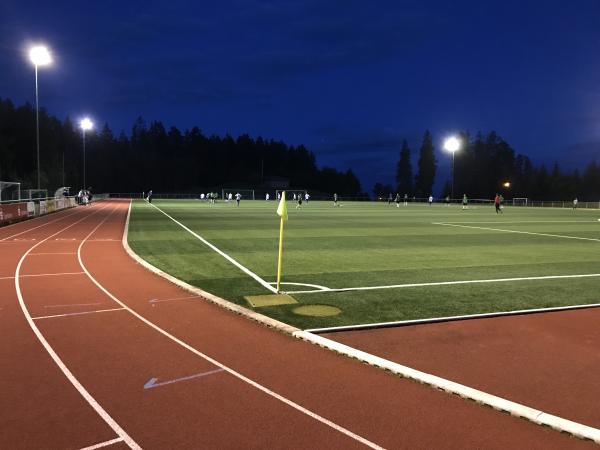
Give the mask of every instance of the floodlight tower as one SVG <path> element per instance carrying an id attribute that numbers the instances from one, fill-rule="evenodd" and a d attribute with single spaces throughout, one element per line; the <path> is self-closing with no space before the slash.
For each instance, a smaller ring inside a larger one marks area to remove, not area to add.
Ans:
<path id="1" fill-rule="evenodd" d="M 35 83 L 36 105 L 36 138 L 37 160 L 37 188 L 40 189 L 40 154 L 39 131 L 39 109 L 38 86 L 38 67 L 48 65 L 52 63 L 52 59 L 48 49 L 44 46 L 33 46 L 29 52 L 29 57 L 35 68 Z"/>
<path id="2" fill-rule="evenodd" d="M 86 117 L 80 121 L 80 127 L 82 131 L 83 141 L 83 188 L 86 189 L 86 158 L 85 143 L 86 143 L 85 139 L 86 131 L 93 129 L 93 123 L 90 119 Z"/>
<path id="3" fill-rule="evenodd" d="M 455 152 L 460 149 L 461 142 L 457 137 L 451 136 L 445 140 L 444 145 L 444 149 L 452 153 L 452 163 L 451 186 L 451 199 L 454 195 L 454 173 L 455 171 L 454 166 Z"/>

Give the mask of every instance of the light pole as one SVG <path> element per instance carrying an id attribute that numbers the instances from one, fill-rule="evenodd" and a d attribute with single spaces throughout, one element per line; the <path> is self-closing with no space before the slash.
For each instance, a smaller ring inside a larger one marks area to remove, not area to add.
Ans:
<path id="1" fill-rule="evenodd" d="M 454 136 L 453 136 L 446 139 L 444 143 L 444 149 L 452 153 L 452 162 L 451 185 L 451 198 L 455 197 L 454 196 L 454 163 L 455 153 L 460 147 L 460 140 Z"/>
<path id="2" fill-rule="evenodd" d="M 93 129 L 93 123 L 90 119 L 86 117 L 80 121 L 80 126 L 82 130 L 83 142 L 83 189 L 86 189 L 86 162 L 85 139 L 86 131 Z"/>
<path id="3" fill-rule="evenodd" d="M 48 65 L 53 61 L 47 48 L 43 46 L 35 46 L 30 49 L 29 54 L 30 59 L 35 67 L 35 83 L 36 105 L 36 138 L 37 160 L 37 189 L 40 190 L 40 155 L 39 132 L 39 110 L 38 87 L 38 66 L 43 66 Z"/>

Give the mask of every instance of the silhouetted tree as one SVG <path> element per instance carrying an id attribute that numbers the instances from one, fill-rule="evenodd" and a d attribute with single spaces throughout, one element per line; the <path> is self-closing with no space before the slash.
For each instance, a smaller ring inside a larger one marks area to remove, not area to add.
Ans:
<path id="1" fill-rule="evenodd" d="M 413 177 L 411 159 L 411 152 L 406 140 L 403 140 L 399 160 L 397 164 L 396 179 L 397 187 L 396 192 L 402 193 L 400 195 L 407 194 L 412 196 L 413 190 Z"/>
<path id="2" fill-rule="evenodd" d="M 415 179 L 415 189 L 417 196 L 423 197 L 428 196 L 432 193 L 432 190 L 435 179 L 437 165 L 434 152 L 434 148 L 431 133 L 427 130 L 424 135 L 422 144 L 420 150 L 418 164 L 418 172 Z"/>

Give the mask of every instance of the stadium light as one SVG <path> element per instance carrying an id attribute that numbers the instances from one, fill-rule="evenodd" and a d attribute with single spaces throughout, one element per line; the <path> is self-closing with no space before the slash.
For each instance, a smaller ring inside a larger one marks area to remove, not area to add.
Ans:
<path id="1" fill-rule="evenodd" d="M 454 164 L 455 154 L 460 148 L 461 143 L 459 139 L 455 136 L 451 136 L 445 140 L 444 145 L 444 149 L 452 153 L 452 163 L 451 186 L 451 198 L 454 197 Z"/>
<path id="2" fill-rule="evenodd" d="M 511 187 L 511 183 L 508 181 L 507 181 L 503 183 L 503 186 L 508 189 L 509 188 Z"/>
<path id="3" fill-rule="evenodd" d="M 83 189 L 86 189 L 86 143 L 85 139 L 86 131 L 91 130 L 95 124 L 87 117 L 80 121 L 80 128 L 82 129 L 83 143 Z"/>
<path id="4" fill-rule="evenodd" d="M 39 106 L 38 83 L 38 66 L 45 66 L 51 64 L 52 60 L 51 56 L 48 50 L 45 46 L 35 46 L 30 49 L 29 54 L 30 61 L 35 65 L 35 83 L 36 105 L 36 143 L 37 165 L 37 188 L 40 189 L 40 154 L 39 131 Z"/>

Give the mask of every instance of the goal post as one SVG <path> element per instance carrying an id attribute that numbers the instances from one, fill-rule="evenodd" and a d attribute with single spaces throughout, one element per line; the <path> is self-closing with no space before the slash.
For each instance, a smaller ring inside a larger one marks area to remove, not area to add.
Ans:
<path id="1" fill-rule="evenodd" d="M 528 206 L 529 202 L 528 198 L 513 198 L 512 202 L 513 206 Z"/>
<path id="2" fill-rule="evenodd" d="M 229 193 L 234 201 L 237 193 L 239 193 L 242 199 L 249 200 L 255 200 L 255 191 L 252 189 L 243 189 L 227 188 L 223 188 L 221 197 L 224 201 L 229 199 Z"/>
<path id="3" fill-rule="evenodd" d="M 20 201 L 22 197 L 21 196 L 21 182 L 16 182 L 0 181 L 0 201 Z"/>

